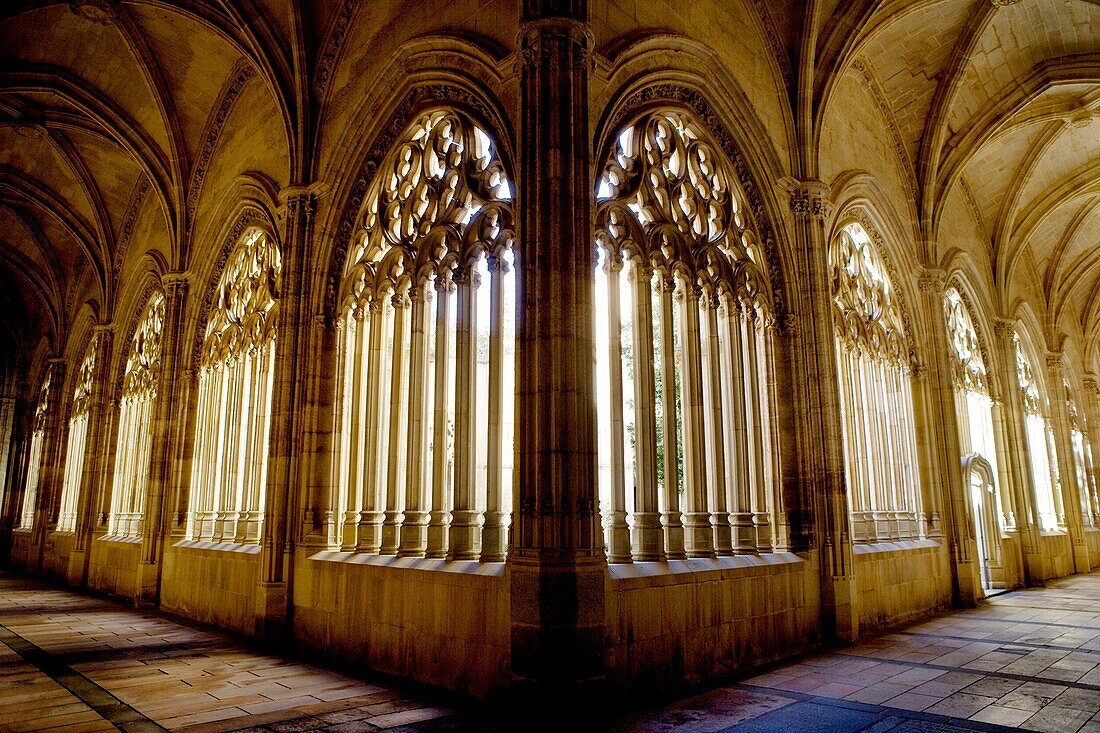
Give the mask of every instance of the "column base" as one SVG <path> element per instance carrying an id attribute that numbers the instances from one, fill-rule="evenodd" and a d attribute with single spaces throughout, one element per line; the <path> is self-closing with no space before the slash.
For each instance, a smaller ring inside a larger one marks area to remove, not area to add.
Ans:
<path id="1" fill-rule="evenodd" d="M 137 572 L 134 602 L 136 608 L 152 609 L 159 607 L 159 586 L 160 564 L 142 562 L 138 564 Z"/>
<path id="2" fill-rule="evenodd" d="M 260 582 L 257 589 L 255 611 L 254 629 L 257 637 L 266 640 L 280 640 L 286 638 L 289 632 L 287 614 L 289 597 L 286 582 Z"/>

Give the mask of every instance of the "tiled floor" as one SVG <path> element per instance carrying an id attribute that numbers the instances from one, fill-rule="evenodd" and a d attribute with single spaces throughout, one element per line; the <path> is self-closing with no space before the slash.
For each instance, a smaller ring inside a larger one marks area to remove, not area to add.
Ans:
<path id="1" fill-rule="evenodd" d="M 1100 733 L 1100 578 L 1099 574 L 1061 579 L 1044 588 L 1003 594 L 978 608 L 941 617 L 851 647 L 814 656 L 755 677 L 658 708 L 623 715 L 607 727 L 626 733 L 638 731 L 763 733 L 829 731 L 876 733 L 1002 731 L 1011 728 L 1068 733 Z M 471 729 L 516 730 L 516 717 L 492 721 L 492 714 L 460 712 L 392 685 L 368 682 L 283 657 L 264 655 L 223 635 L 51 587 L 41 582 L 0 575 L 0 731 L 48 730 L 327 731 L 454 731 Z"/>

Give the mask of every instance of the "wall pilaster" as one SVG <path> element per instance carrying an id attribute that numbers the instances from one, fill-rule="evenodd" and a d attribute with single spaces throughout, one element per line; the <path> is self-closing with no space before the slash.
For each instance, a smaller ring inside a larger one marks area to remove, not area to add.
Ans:
<path id="1" fill-rule="evenodd" d="M 86 581 L 89 556 L 88 551 L 96 524 L 96 508 L 99 504 L 99 496 L 104 489 L 107 451 L 106 441 L 111 378 L 111 362 L 114 328 L 109 324 L 94 327 L 92 347 L 95 351 L 95 373 L 88 415 L 89 431 L 85 445 L 76 522 L 74 548 L 69 558 L 68 581 L 71 586 L 83 586 Z"/>
<path id="2" fill-rule="evenodd" d="M 798 296 L 798 309 L 804 314 L 798 331 L 801 342 L 795 354 L 795 365 L 803 393 L 806 445 L 801 446 L 801 481 L 815 498 L 818 531 L 822 553 L 822 577 L 823 632 L 843 641 L 854 641 L 859 633 L 856 578 L 849 521 L 848 488 L 844 470 L 842 423 L 838 387 L 838 374 L 826 226 L 833 211 L 828 188 L 822 181 L 806 180 L 789 184 L 788 191 L 793 216 L 797 259 L 801 278 L 807 285 Z"/>
<path id="3" fill-rule="evenodd" d="M 605 633 L 604 588 L 607 570 L 598 513 L 593 342 L 593 242 L 588 116 L 588 78 L 592 40 L 587 23 L 587 0 L 524 0 L 521 33 L 521 70 L 518 262 L 523 290 L 517 327 L 517 469 L 519 495 L 513 528 L 513 547 L 508 559 L 511 594 L 511 653 L 513 673 L 552 700 L 552 690 L 570 689 L 602 677 Z"/>
<path id="4" fill-rule="evenodd" d="M 962 454 L 948 337 L 948 331 L 943 302 L 946 285 L 946 272 L 938 269 L 926 269 L 921 272 L 918 282 L 930 340 L 925 353 L 929 354 L 924 382 L 930 413 L 922 426 L 929 448 L 927 452 L 928 471 L 922 483 L 932 484 L 931 489 L 940 495 L 939 503 L 946 513 L 942 526 L 951 551 L 953 591 L 957 603 L 969 607 L 974 606 L 981 594 L 974 521 L 967 496 L 968 487 L 962 473 Z"/>
<path id="5" fill-rule="evenodd" d="M 279 638 L 289 633 L 288 618 L 289 601 L 288 570 L 293 543 L 290 533 L 291 517 L 297 515 L 299 467 L 301 456 L 302 419 L 307 371 L 304 367 L 308 328 L 312 322 L 305 285 L 306 266 L 311 261 L 314 217 L 318 198 L 313 187 L 306 185 L 295 185 L 280 191 L 281 247 L 282 268 L 272 394 L 269 422 L 268 467 L 261 546 L 260 576 L 255 609 L 255 633 L 262 638 Z"/>
<path id="6" fill-rule="evenodd" d="M 1002 484 L 1010 487 L 1015 519 L 1015 532 L 1023 554 L 1024 582 L 1029 585 L 1041 583 L 1044 579 L 1039 544 L 1039 528 L 1033 482 L 1031 477 L 1026 436 L 1024 430 L 1024 414 L 1019 392 L 1015 340 L 1016 320 L 999 318 L 994 321 L 994 353 L 997 364 L 996 372 L 999 378 L 1001 398 L 999 408 L 994 410 L 995 428 L 998 432 L 998 463 L 1002 476 Z"/>
<path id="7" fill-rule="evenodd" d="M 1060 491 L 1065 525 L 1072 541 L 1075 571 L 1080 573 L 1090 571 L 1088 551 L 1084 536 L 1080 496 L 1088 487 L 1079 486 L 1073 456 L 1070 432 L 1070 421 L 1065 388 L 1065 372 L 1062 352 L 1048 352 L 1045 357 L 1048 382 L 1048 394 L 1050 422 L 1054 437 L 1057 471 L 1059 478 L 1055 491 Z"/>
<path id="8" fill-rule="evenodd" d="M 160 379 L 153 409 L 152 436 L 140 555 L 134 602 L 140 607 L 154 607 L 158 603 L 163 548 L 168 529 L 175 524 L 175 505 L 169 499 L 180 484 L 176 463 L 182 434 L 181 428 L 187 397 L 188 384 L 180 373 L 182 327 L 189 285 L 186 273 L 169 273 L 161 278 L 165 301 L 165 314 L 161 340 L 162 345 Z"/>

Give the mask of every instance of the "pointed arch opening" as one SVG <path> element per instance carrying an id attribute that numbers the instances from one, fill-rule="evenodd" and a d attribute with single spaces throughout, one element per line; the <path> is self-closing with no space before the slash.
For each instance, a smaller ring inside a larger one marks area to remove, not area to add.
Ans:
<path id="1" fill-rule="evenodd" d="M 341 276 L 337 308 L 336 448 L 333 462 L 329 545 L 346 551 L 495 562 L 505 558 L 512 501 L 517 280 L 513 229 L 512 182 L 491 133 L 464 112 L 451 107 L 425 110 L 408 125 L 382 161 L 365 198 L 357 230 Z"/>
<path id="2" fill-rule="evenodd" d="M 852 537 L 857 544 L 918 539 L 924 536 L 924 511 L 921 498 L 909 351 L 900 307 L 889 273 L 874 241 L 859 222 L 852 222 L 839 229 L 829 248 L 845 468 Z"/>
<path id="3" fill-rule="evenodd" d="M 85 450 L 87 442 L 89 415 L 93 385 L 96 369 L 96 349 L 93 341 L 87 348 L 76 378 L 71 408 L 64 464 L 65 468 L 56 531 L 61 532 L 73 532 L 76 528 L 79 497 L 84 467 Z"/>
<path id="4" fill-rule="evenodd" d="M 153 412 L 160 381 L 162 342 L 166 307 L 163 293 L 158 290 L 151 294 L 139 320 L 127 354 L 121 392 L 116 455 L 112 484 L 111 503 L 108 519 L 108 535 L 121 537 L 141 537 L 152 447 Z"/>
<path id="5" fill-rule="evenodd" d="M 775 314 L 768 268 L 731 168 L 698 122 L 686 112 L 669 109 L 650 111 L 618 130 L 597 182 L 595 320 L 599 492 L 609 561 L 624 562 L 769 552 L 784 541 L 777 535 L 779 462 L 775 396 Z"/>
<path id="6" fill-rule="evenodd" d="M 1030 470 L 1034 495 L 1035 513 L 1034 522 L 1044 531 L 1054 531 L 1065 528 L 1065 513 L 1058 490 L 1057 459 L 1053 430 L 1049 418 L 1045 413 L 1046 400 L 1042 392 L 1040 379 L 1034 370 L 1030 346 L 1017 328 L 1013 336 L 1016 361 L 1018 396 L 1023 407 L 1025 435 L 1027 446 L 1027 459 Z"/>
<path id="7" fill-rule="evenodd" d="M 282 260 L 276 240 L 265 230 L 255 227 L 246 229 L 234 245 L 216 287 L 215 298 L 207 322 L 200 355 L 195 442 L 188 515 L 187 536 L 191 540 L 253 544 L 259 541 L 263 525 L 268 459 L 268 442 Z"/>

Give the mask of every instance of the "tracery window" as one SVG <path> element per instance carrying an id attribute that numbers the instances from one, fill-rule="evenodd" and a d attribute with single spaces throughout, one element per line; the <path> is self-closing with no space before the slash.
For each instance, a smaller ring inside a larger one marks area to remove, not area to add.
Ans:
<path id="1" fill-rule="evenodd" d="M 384 159 L 366 197 L 361 231 L 350 251 L 340 286 L 338 319 L 337 444 L 333 467 L 332 545 L 348 551 L 503 561 L 512 499 L 516 288 L 510 181 L 495 143 L 482 128 L 462 112 L 438 108 L 419 115 Z"/>
<path id="2" fill-rule="evenodd" d="M 919 538 L 922 533 L 922 516 L 909 358 L 903 322 L 888 273 L 873 241 L 860 224 L 852 222 L 838 232 L 829 251 L 831 270 L 844 450 L 852 535 L 857 543 Z"/>
<path id="3" fill-rule="evenodd" d="M 1054 530 L 1064 526 L 1064 514 L 1055 489 L 1057 482 L 1055 471 L 1056 461 L 1052 460 L 1053 452 L 1053 434 L 1042 412 L 1042 400 L 1030 360 L 1022 347 L 1020 336 L 1017 332 L 1014 337 L 1019 394 L 1024 410 L 1026 435 L 1036 504 L 1037 522 L 1043 530 Z"/>
<path id="4" fill-rule="evenodd" d="M 200 361 L 195 443 L 191 483 L 188 535 L 191 539 L 219 542 L 257 543 L 262 528 L 268 458 L 269 425 L 281 266 L 280 252 L 274 240 L 264 231 L 254 227 L 243 234 L 232 250 L 217 286 L 216 296 L 206 327 Z"/>
<path id="5" fill-rule="evenodd" d="M 600 500 L 610 562 L 772 551 L 776 538 L 778 457 L 774 398 L 773 313 L 767 266 L 746 219 L 741 198 L 728 168 L 694 121 L 680 112 L 657 110 L 620 130 L 597 186 L 595 322 Z"/>
<path id="6" fill-rule="evenodd" d="M 67 441 L 64 478 L 62 488 L 57 528 L 58 532 L 70 532 L 75 531 L 88 428 L 88 419 L 95 372 L 95 349 L 92 345 L 82 362 L 74 391 Z"/>
<path id="7" fill-rule="evenodd" d="M 997 456 L 988 373 L 970 313 L 958 290 L 952 287 L 945 292 L 943 305 L 951 348 L 950 352 L 956 409 L 960 431 L 960 448 L 963 455 L 976 453 L 989 462 L 993 476 L 997 476 Z M 1000 529 L 1014 527 L 1014 514 L 1001 505 L 1001 495 L 999 491 L 995 493 L 998 516 L 997 522 Z"/>
<path id="8" fill-rule="evenodd" d="M 36 497 L 40 474 L 51 385 L 51 376 L 48 372 L 40 391 L 34 417 L 27 472 L 20 522 L 20 528 L 29 529 L 33 527 L 36 507 Z"/>
<path id="9" fill-rule="evenodd" d="M 1067 409 L 1069 417 L 1072 457 L 1077 479 L 1083 524 L 1087 527 L 1096 527 L 1100 518 L 1100 506 L 1092 463 L 1091 447 L 1087 436 L 1086 421 L 1078 411 L 1069 386 L 1065 383 L 1064 387 L 1067 397 Z"/>
<path id="10" fill-rule="evenodd" d="M 151 454 L 153 426 L 152 421 L 155 400 L 159 386 L 163 330 L 165 314 L 165 298 L 158 290 L 150 298 L 143 311 L 130 346 L 123 378 L 116 454 L 108 529 L 109 535 L 125 537 L 139 537 L 141 533 Z"/>

